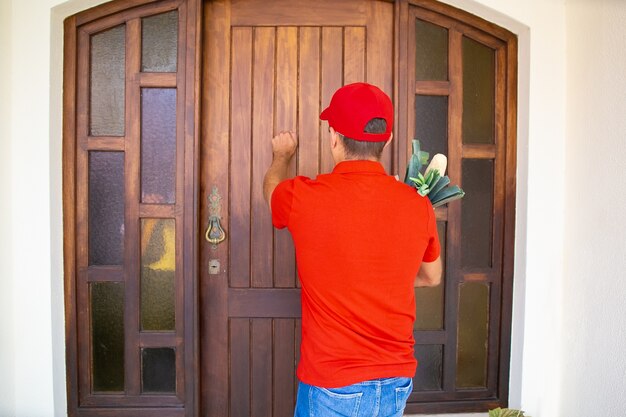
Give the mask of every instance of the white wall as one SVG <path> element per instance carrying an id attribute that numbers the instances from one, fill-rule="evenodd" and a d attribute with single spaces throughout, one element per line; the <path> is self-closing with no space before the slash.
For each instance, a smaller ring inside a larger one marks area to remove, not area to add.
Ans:
<path id="1" fill-rule="evenodd" d="M 13 387 L 14 371 L 13 359 L 14 353 L 14 321 L 12 295 L 13 291 L 12 272 L 11 227 L 11 176 L 12 172 L 11 155 L 11 66 L 2 64 L 0 68 L 0 193 L 0 247 L 0 333 L 2 341 L 0 345 L 0 396 L 0 416 L 11 416 L 14 412 L 14 391 Z M 5 57 L 11 57 L 11 2 L 0 1 L 0 56 L 5 63 Z"/>
<path id="2" fill-rule="evenodd" d="M 15 365 L 14 388 L 15 416 L 44 416 L 51 415 L 54 402 L 52 376 L 52 348 L 50 244 L 50 203 L 49 132 L 49 97 L 50 1 L 16 0 L 11 2 L 12 7 L 11 22 L 12 48 L 9 61 L 12 76 L 10 104 L 12 112 L 11 125 L 11 223 L 13 306 L 13 314 L 16 319 L 13 338 L 13 357 Z"/>
<path id="3" fill-rule="evenodd" d="M 567 129 L 566 162 L 565 261 L 565 277 L 563 289 L 563 318 L 561 415 L 571 417 L 626 415 L 626 327 L 623 322 L 626 315 L 626 252 L 625 248 L 626 224 L 626 85 L 626 2 L 619 0 L 586 1 L 582 0 L 567 0 Z"/>
<path id="4" fill-rule="evenodd" d="M 1 87 L 7 85 L 5 72 L 12 73 L 10 103 L 12 114 L 10 127 L 0 126 L 2 136 L 10 132 L 10 142 L 1 141 L 0 163 L 6 161 L 5 150 L 11 149 L 10 175 L 1 177 L 0 189 L 7 190 L 12 228 L 9 244 L 14 253 L 0 251 L 13 260 L 8 282 L 2 284 L 1 290 L 10 289 L 13 299 L 14 335 L 0 345 L 0 358 L 14 359 L 16 364 L 14 377 L 1 392 L 14 397 L 15 411 L 6 415 L 43 417 L 64 415 L 65 401 L 63 311 L 61 255 L 62 229 L 60 206 L 62 47 L 62 18 L 103 0 L 5 0 L 2 4 L 12 4 L 10 44 L 2 32 L 0 47 L 11 46 L 8 62 L 0 68 Z M 559 413 L 561 362 L 567 367 L 584 354 L 569 356 L 570 343 L 560 344 L 561 291 L 563 284 L 563 262 L 565 158 L 565 0 L 445 0 L 506 27 L 520 36 L 520 80 L 519 103 L 517 225 L 511 394 L 511 405 L 524 408 L 534 417 L 569 417 L 576 414 Z M 567 302 L 565 310 L 566 323 L 573 331 L 581 327 L 571 303 Z M 563 399 L 572 398 L 582 386 L 564 383 Z M 572 225 L 580 226 L 575 211 L 566 218 L 570 237 Z M 572 152 L 582 158 L 582 143 L 575 153 L 570 147 L 567 161 L 574 160 Z M 590 269 L 577 272 L 581 288 Z M 597 320 L 588 322 L 587 332 L 595 335 Z M 603 247 L 600 237 L 590 236 L 592 245 Z M 579 377 L 569 368 L 563 378 Z M 547 181 L 544 167 L 550 167 L 552 177 Z M 11 325 L 10 320 L 1 319 L 2 329 Z M 8 16 L 1 13 L 0 24 L 5 25 Z M 620 312 L 615 305 L 607 311 Z M 538 169 L 528 169 L 529 161 Z M 568 262 L 568 281 L 572 270 Z M 577 198 L 570 193 L 567 201 Z"/>

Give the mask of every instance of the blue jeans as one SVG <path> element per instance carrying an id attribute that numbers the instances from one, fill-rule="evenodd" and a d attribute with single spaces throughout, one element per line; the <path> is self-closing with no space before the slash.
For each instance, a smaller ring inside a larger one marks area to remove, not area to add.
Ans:
<path id="1" fill-rule="evenodd" d="M 300 382 L 298 387 L 297 400 L 294 417 L 398 417 L 402 416 L 408 398 L 412 390 L 412 378 L 397 377 L 366 381 L 339 388 L 324 388 L 313 386 Z"/>

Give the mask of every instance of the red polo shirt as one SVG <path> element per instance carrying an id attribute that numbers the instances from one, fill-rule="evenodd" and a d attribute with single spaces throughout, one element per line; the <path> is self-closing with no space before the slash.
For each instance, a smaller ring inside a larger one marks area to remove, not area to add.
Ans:
<path id="1" fill-rule="evenodd" d="M 288 227 L 294 240 L 299 275 L 302 286 L 302 332 L 301 355 L 297 371 L 298 378 L 305 383 L 329 388 L 343 386 L 371 379 L 390 377 L 413 377 L 417 363 L 413 351 L 413 324 L 415 317 L 414 280 L 422 262 L 436 261 L 440 251 L 434 212 L 428 199 L 420 196 L 414 189 L 386 174 L 381 164 L 369 161 L 345 161 L 336 165 L 332 173 L 318 176 L 315 180 L 300 176 L 280 183 L 273 192 L 271 204 L 273 224 L 278 228 Z"/>

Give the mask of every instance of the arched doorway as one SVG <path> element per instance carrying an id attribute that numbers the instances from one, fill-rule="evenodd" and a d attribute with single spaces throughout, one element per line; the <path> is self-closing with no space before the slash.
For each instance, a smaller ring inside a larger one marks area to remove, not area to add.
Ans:
<path id="1" fill-rule="evenodd" d="M 317 117 L 337 87 L 353 81 L 377 83 L 394 98 L 397 118 L 394 146 L 383 155 L 387 172 L 403 175 L 412 137 L 419 137 L 427 151 L 449 154 L 449 176 L 469 193 L 463 203 L 437 209 L 438 226 L 446 256 L 445 284 L 433 290 L 417 290 L 416 352 L 420 365 L 407 412 L 480 411 L 507 402 L 514 219 L 516 40 L 513 34 L 471 15 L 431 0 L 277 1 L 231 0 L 113 1 L 70 18 L 66 21 L 64 186 L 69 406 L 71 415 L 123 415 L 291 416 L 296 390 L 295 369 L 299 351 L 299 289 L 290 235 L 273 229 L 261 193 L 262 176 L 271 159 L 269 140 L 278 130 L 296 130 L 303 139 L 291 173 L 310 176 L 332 169 L 326 133 Z M 218 219 L 226 239 L 207 240 L 218 228 Z"/>

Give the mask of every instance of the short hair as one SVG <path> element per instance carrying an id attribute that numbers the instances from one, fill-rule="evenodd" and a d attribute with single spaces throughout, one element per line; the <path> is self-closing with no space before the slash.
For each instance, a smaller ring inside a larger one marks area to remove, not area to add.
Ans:
<path id="1" fill-rule="evenodd" d="M 339 134 L 340 139 L 341 139 L 348 158 L 355 159 L 365 159 L 374 158 L 379 160 L 382 154 L 386 141 L 372 142 L 355 140 Z M 374 118 L 369 121 L 364 128 L 364 132 L 378 134 L 385 133 L 387 128 L 386 120 L 382 118 Z"/>

